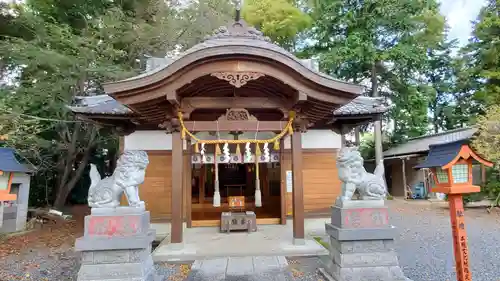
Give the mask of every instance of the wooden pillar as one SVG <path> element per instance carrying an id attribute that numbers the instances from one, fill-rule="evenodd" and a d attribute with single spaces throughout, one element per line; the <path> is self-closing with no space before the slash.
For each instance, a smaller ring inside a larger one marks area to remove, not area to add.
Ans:
<path id="1" fill-rule="evenodd" d="M 486 168 L 484 164 L 481 164 L 481 182 L 482 184 L 486 183 L 487 179 L 486 170 Z"/>
<path id="2" fill-rule="evenodd" d="M 124 151 L 124 143 L 125 141 L 124 136 L 119 136 L 119 155 L 121 155 Z"/>
<path id="3" fill-rule="evenodd" d="M 286 176 L 285 157 L 284 142 L 283 137 L 280 141 L 280 211 L 281 209 L 280 216 L 280 224 L 285 225 L 287 220 L 286 217 L 286 201 L 287 197 L 286 184 Z"/>
<path id="4" fill-rule="evenodd" d="M 346 126 L 345 125 L 341 125 L 340 131 L 341 137 L 341 148 L 343 148 L 347 146 L 346 134 L 348 133 L 348 130 Z"/>
<path id="5" fill-rule="evenodd" d="M 182 186 L 183 178 L 183 141 L 181 138 L 181 132 L 172 132 L 172 180 L 171 203 L 171 243 L 182 243 L 183 229 L 183 219 L 182 215 L 183 207 L 183 184 Z"/>
<path id="6" fill-rule="evenodd" d="M 207 165 L 205 164 L 201 164 L 199 180 L 199 204 L 203 204 L 205 199 L 205 187 L 206 175 L 206 171 Z"/>
<path id="7" fill-rule="evenodd" d="M 341 136 L 341 148 L 347 147 L 346 146 L 346 137 L 344 133 L 342 131 Z"/>
<path id="8" fill-rule="evenodd" d="M 303 159 L 302 155 L 301 132 L 296 130 L 291 137 L 292 157 L 292 167 L 293 183 L 292 192 L 293 200 L 292 198 L 293 210 L 293 232 L 294 242 L 302 243 L 300 241 L 304 239 L 305 235 L 304 222 L 304 202 L 303 179 L 303 167 L 302 163 Z"/>
<path id="9" fill-rule="evenodd" d="M 356 146 L 360 146 L 360 128 L 361 127 L 357 126 L 356 125 L 354 133 L 355 139 L 355 144 Z"/>
<path id="10" fill-rule="evenodd" d="M 404 190 L 405 195 L 404 196 L 405 200 L 408 199 L 408 191 L 407 184 L 406 171 L 406 167 L 405 158 L 402 158 L 402 178 L 403 182 Z"/>
<path id="11" fill-rule="evenodd" d="M 456 268 L 457 280 L 462 281 L 472 281 L 471 273 L 469 267 L 469 256 L 467 242 L 467 237 L 465 225 L 463 201 L 462 194 L 448 194 L 449 208 L 452 230 Z"/>
<path id="12" fill-rule="evenodd" d="M 192 176 L 192 162 L 191 164 L 192 147 L 189 141 L 187 141 L 187 154 L 185 166 L 185 174 L 186 174 L 185 178 L 186 182 L 185 187 L 186 185 L 186 223 L 188 228 L 192 228 L 192 181 L 193 183 Z"/>

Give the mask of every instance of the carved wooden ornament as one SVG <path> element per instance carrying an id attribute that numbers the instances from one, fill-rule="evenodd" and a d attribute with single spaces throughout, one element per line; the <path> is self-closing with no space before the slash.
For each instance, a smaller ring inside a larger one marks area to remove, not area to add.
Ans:
<path id="1" fill-rule="evenodd" d="M 264 76 L 264 74 L 256 72 L 216 72 L 211 74 L 211 76 L 217 77 L 218 79 L 227 81 L 232 85 L 237 88 L 239 88 L 246 84 L 249 81 L 255 80 L 263 76 Z"/>
<path id="2" fill-rule="evenodd" d="M 226 114 L 223 115 L 218 118 L 218 121 L 256 121 L 258 120 L 245 109 L 243 108 L 230 108 L 232 109 L 227 109 Z"/>

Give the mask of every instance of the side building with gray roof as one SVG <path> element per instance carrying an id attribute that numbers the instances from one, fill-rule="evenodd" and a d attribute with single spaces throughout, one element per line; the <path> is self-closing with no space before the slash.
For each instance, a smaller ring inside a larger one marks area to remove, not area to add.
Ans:
<path id="1" fill-rule="evenodd" d="M 415 166 L 424 161 L 429 151 L 430 145 L 449 143 L 459 141 L 467 141 L 472 139 L 478 128 L 471 127 L 463 128 L 446 131 L 435 134 L 426 135 L 410 139 L 405 143 L 393 147 L 385 151 L 384 154 L 387 184 L 391 195 L 399 197 L 417 197 L 414 199 L 420 199 L 421 192 L 419 190 L 423 188 L 424 192 L 422 194 L 424 198 L 435 197 L 435 194 L 430 194 L 430 189 L 433 184 L 433 180 L 429 170 L 425 169 L 415 169 Z M 475 184 L 480 184 L 483 179 L 482 171 L 485 171 L 478 165 L 473 167 L 474 171 L 473 176 Z"/>

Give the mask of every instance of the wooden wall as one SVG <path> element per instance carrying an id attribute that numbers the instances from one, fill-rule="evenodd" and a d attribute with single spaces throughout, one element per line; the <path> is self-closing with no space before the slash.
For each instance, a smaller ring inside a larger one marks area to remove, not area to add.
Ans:
<path id="1" fill-rule="evenodd" d="M 334 202 L 336 198 L 340 193 L 340 182 L 337 176 L 336 163 L 336 149 L 307 149 L 303 151 L 303 160 L 304 200 L 304 207 L 306 215 L 309 213 L 328 212 L 329 208 Z M 147 168 L 145 181 L 140 187 L 140 196 L 142 200 L 146 202 L 146 207 L 151 213 L 152 220 L 164 220 L 170 218 L 171 210 L 171 151 L 147 151 L 149 157 L 150 163 Z M 287 193 L 286 204 L 286 215 L 292 215 L 292 193 Z M 285 170 L 291 170 L 291 151 L 286 149 L 284 164 Z M 186 179 L 184 186 L 184 198 L 187 202 L 187 186 L 191 182 Z M 187 203 L 183 207 L 185 213 L 189 210 Z M 185 160 L 189 160 L 186 154 Z M 282 180 L 286 185 L 286 179 Z"/>
<path id="2" fill-rule="evenodd" d="M 324 213 L 328 212 L 331 205 L 333 205 L 335 200 L 341 191 L 341 183 L 337 175 L 336 161 L 337 153 L 337 149 L 307 149 L 303 151 L 303 173 L 304 195 L 304 210 L 306 214 L 310 213 Z M 287 193 L 286 208 L 287 215 L 293 214 L 292 201 L 292 193 Z M 291 170 L 291 151 L 286 151 L 284 164 L 285 170 Z M 284 182 L 286 185 L 286 178 Z"/>
<path id="3" fill-rule="evenodd" d="M 139 187 L 139 196 L 146 204 L 146 208 L 150 213 L 152 221 L 156 220 L 169 219 L 171 214 L 171 189 L 172 185 L 171 176 L 172 165 L 171 155 L 171 151 L 147 151 L 150 163 L 149 164 L 146 171 L 145 182 Z"/>

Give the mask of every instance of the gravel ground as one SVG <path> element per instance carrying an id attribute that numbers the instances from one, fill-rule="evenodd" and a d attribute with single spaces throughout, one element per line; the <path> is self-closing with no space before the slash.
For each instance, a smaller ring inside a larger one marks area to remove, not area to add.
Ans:
<path id="1" fill-rule="evenodd" d="M 421 203 L 413 202 L 409 203 L 402 200 L 390 201 L 391 213 L 391 223 L 398 227 L 400 236 L 397 242 L 400 263 L 407 277 L 415 281 L 433 281 L 456 280 L 454 259 L 449 211 L 440 204 L 430 204 L 425 201 Z M 472 272 L 472 281 L 500 281 L 500 222 L 500 211 L 494 209 L 490 215 L 482 208 L 476 209 L 467 209 L 465 215 L 470 261 L 470 268 Z"/>
<path id="2" fill-rule="evenodd" d="M 76 280 L 76 276 L 79 265 L 79 255 L 75 253 L 70 245 L 63 245 L 55 249 L 49 250 L 47 249 L 25 250 L 17 255 L 12 255 L 0 260 L 0 281 L 12 281 L 16 280 L 29 281 L 50 281 L 54 280 L 61 281 Z"/>
<path id="3" fill-rule="evenodd" d="M 398 229 L 400 236 L 396 241 L 401 265 L 407 277 L 415 281 L 439 281 L 456 280 L 454 269 L 454 257 L 452 247 L 450 222 L 447 209 L 438 204 L 407 202 L 400 200 L 388 201 L 391 208 L 391 221 Z M 36 281 L 59 281 L 76 280 L 76 275 L 79 268 L 79 255 L 73 252 L 72 244 L 66 244 L 50 249 L 25 250 L 0 259 L 0 281 L 13 281 L 17 280 Z M 500 215 L 500 211 L 496 210 L 489 214 L 483 209 L 466 209 L 466 220 L 471 270 L 474 281 L 500 281 Z M 295 281 L 313 281 L 324 280 L 315 270 L 320 266 L 318 258 L 288 258 L 290 266 Z M 185 279 L 189 271 L 189 265 L 176 265 L 162 264 L 157 266 L 158 272 L 165 277 L 165 281 L 180 281 Z"/>

